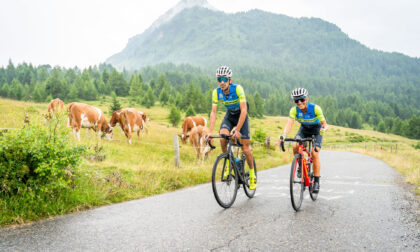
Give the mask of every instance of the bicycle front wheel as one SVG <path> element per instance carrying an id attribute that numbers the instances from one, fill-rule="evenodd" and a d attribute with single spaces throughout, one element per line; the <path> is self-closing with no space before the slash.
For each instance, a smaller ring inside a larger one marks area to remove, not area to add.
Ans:
<path id="1" fill-rule="evenodd" d="M 303 200 L 303 196 L 304 188 L 305 187 L 303 178 L 304 176 L 301 165 L 302 165 L 301 158 L 300 154 L 296 154 L 294 158 L 291 166 L 290 181 L 290 192 L 292 207 L 293 207 L 295 211 L 299 211 L 300 208 Z M 299 171 L 300 168 L 300 173 Z"/>
<path id="2" fill-rule="evenodd" d="M 238 177 L 235 170 L 230 163 L 229 158 L 227 154 L 222 154 L 217 157 L 213 167 L 212 178 L 212 186 L 214 195 L 216 200 L 221 207 L 225 208 L 229 208 L 234 202 L 236 198 L 238 186 Z"/>
<path id="3" fill-rule="evenodd" d="M 244 178 L 245 182 L 243 185 L 244 190 L 246 195 L 250 198 L 253 198 L 255 194 L 256 190 L 257 189 L 251 190 L 249 188 L 250 181 L 249 176 L 249 169 L 250 169 L 248 164 L 244 158 Z M 253 163 L 255 174 L 256 177 L 258 178 L 257 173 L 257 169 L 255 161 L 255 159 L 253 159 Z M 258 179 L 257 180 L 258 183 Z"/>

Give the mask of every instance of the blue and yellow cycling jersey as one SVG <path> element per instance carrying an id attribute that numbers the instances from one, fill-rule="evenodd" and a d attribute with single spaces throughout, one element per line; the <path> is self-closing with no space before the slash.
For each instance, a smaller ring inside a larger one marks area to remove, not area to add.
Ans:
<path id="1" fill-rule="evenodd" d="M 320 106 L 314 104 L 308 103 L 307 105 L 307 109 L 306 113 L 304 113 L 296 106 L 292 108 L 291 109 L 289 115 L 290 118 L 295 120 L 299 122 L 303 126 L 306 128 L 315 127 L 320 127 L 321 125 L 321 121 L 326 121 L 321 108 L 320 107 Z"/>
<path id="2" fill-rule="evenodd" d="M 237 84 L 230 84 L 230 88 L 229 93 L 228 95 L 225 95 L 220 87 L 217 88 L 213 90 L 212 99 L 212 105 L 217 105 L 220 101 L 227 108 L 230 113 L 240 112 L 240 102 L 246 102 L 246 99 L 243 87 Z"/>

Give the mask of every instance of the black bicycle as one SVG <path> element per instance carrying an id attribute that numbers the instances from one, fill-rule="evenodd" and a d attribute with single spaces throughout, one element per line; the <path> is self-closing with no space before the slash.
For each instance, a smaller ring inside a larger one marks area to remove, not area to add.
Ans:
<path id="1" fill-rule="evenodd" d="M 237 141 L 236 137 L 234 142 L 231 141 L 232 135 L 221 134 L 220 136 L 211 136 L 208 138 L 225 138 L 228 142 L 227 153 L 223 153 L 218 156 L 214 164 L 212 174 L 212 186 L 214 195 L 218 204 L 224 208 L 229 208 L 235 201 L 239 187 L 242 184 L 246 195 L 251 199 L 255 194 L 256 189 L 252 190 L 249 189 L 250 180 L 249 177 L 249 167 L 246 161 L 245 153 L 236 153 L 236 158 L 233 149 L 234 146 L 239 147 L 243 146 Z M 253 163 L 255 170 L 255 174 L 257 177 L 257 170 L 254 158 Z M 216 148 L 209 142 L 208 143 L 212 149 Z"/>
<path id="2" fill-rule="evenodd" d="M 290 193 L 292 206 L 295 211 L 299 211 L 303 200 L 303 194 L 307 186 L 310 196 L 313 201 L 317 200 L 318 193 L 314 193 L 313 190 L 314 176 L 312 164 L 312 159 L 311 150 L 314 145 L 315 137 L 311 136 L 313 137 L 300 139 L 296 138 L 287 138 L 283 141 L 292 141 L 298 143 L 298 153 L 294 157 L 291 167 L 290 178 Z M 284 142 L 281 142 L 281 147 L 284 153 L 285 149 L 284 146 Z M 316 148 L 313 149 L 317 152 Z M 307 144 L 309 145 L 307 148 Z"/>

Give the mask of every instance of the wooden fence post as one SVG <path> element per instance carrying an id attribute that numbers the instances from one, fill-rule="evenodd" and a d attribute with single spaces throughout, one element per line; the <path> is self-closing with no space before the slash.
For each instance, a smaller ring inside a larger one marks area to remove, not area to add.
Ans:
<path id="1" fill-rule="evenodd" d="M 174 135 L 173 137 L 173 141 L 175 157 L 175 166 L 178 167 L 179 167 L 180 163 L 179 145 L 178 135 Z"/>
<path id="2" fill-rule="evenodd" d="M 270 136 L 266 136 L 265 141 L 265 143 L 264 144 L 267 149 L 270 149 Z"/>

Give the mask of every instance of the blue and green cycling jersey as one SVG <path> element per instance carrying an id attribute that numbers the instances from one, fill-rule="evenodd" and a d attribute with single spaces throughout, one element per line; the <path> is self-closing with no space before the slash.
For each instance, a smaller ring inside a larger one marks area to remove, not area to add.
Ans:
<path id="1" fill-rule="evenodd" d="M 240 112 L 240 102 L 246 102 L 246 99 L 243 87 L 237 84 L 230 84 L 230 88 L 229 93 L 228 95 L 225 95 L 220 87 L 217 88 L 213 90 L 212 99 L 212 105 L 216 105 L 220 102 L 225 106 L 230 113 Z"/>
<path id="2" fill-rule="evenodd" d="M 326 121 L 321 108 L 320 107 L 320 106 L 310 103 L 307 104 L 307 109 L 306 113 L 304 113 L 296 106 L 292 108 L 291 109 L 289 115 L 290 118 L 295 120 L 299 122 L 300 124 L 306 128 L 316 127 L 320 127 L 322 121 Z"/>

